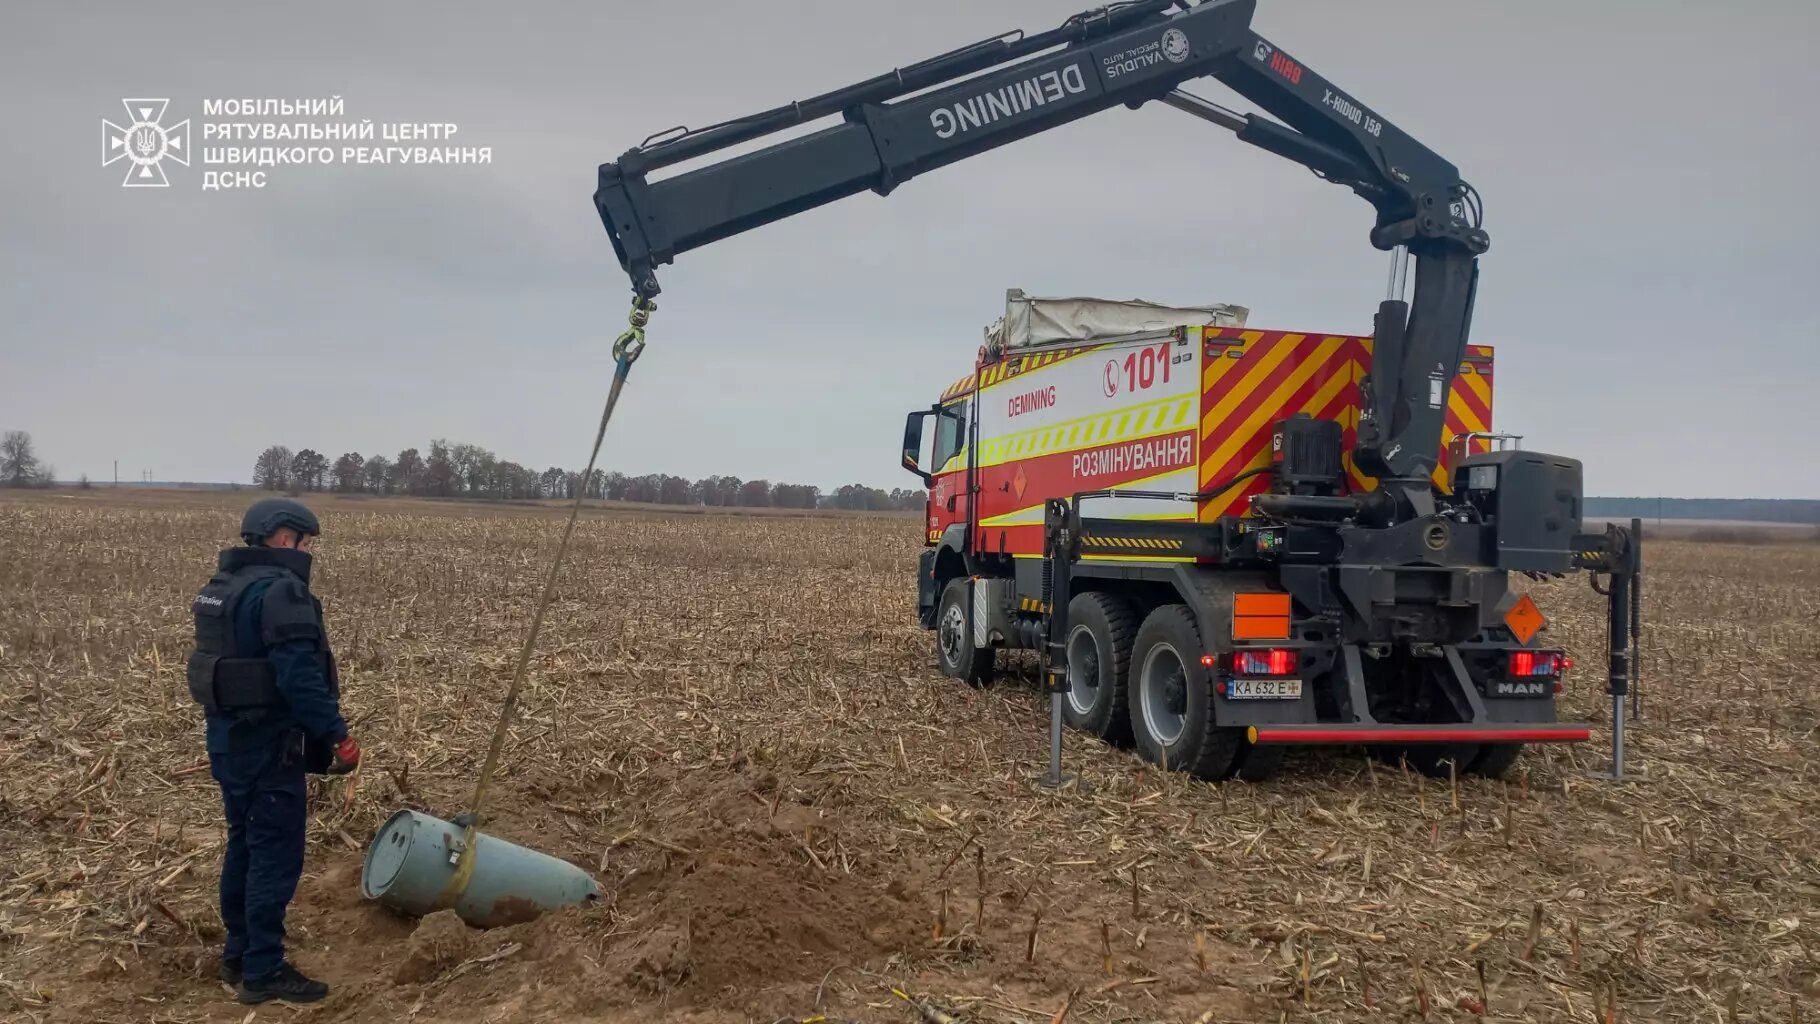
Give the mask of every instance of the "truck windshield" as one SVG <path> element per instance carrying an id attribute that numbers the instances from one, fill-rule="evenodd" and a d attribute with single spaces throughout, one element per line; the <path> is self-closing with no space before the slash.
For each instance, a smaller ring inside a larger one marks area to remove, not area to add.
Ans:
<path id="1" fill-rule="evenodd" d="M 963 402 L 941 408 L 938 415 L 930 471 L 939 472 L 945 464 L 961 450 L 965 440 L 965 406 Z"/>

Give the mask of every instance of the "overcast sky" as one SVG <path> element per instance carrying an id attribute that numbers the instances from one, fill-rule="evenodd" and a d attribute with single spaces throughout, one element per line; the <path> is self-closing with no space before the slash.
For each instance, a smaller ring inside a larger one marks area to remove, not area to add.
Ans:
<path id="1" fill-rule="evenodd" d="M 590 203 L 596 167 L 659 128 L 712 122 L 856 81 L 1008 28 L 1052 28 L 1083 0 L 766 2 L 135 4 L 8 1 L 1 16 L 0 428 L 29 430 L 62 477 L 137 478 L 244 481 L 264 445 L 390 454 L 436 437 L 473 442 L 532 467 L 581 464 L 610 371 L 608 345 L 623 324 L 628 288 Z M 1816 242 L 1820 8 L 1805 0 L 1381 0 L 1260 0 L 1254 27 L 1462 168 L 1484 197 L 1493 246 L 1484 263 L 1473 340 L 1498 347 L 1497 425 L 1538 448 L 1584 459 L 1589 493 L 1820 497 Z M 614 470 L 909 486 L 896 461 L 903 414 L 969 368 L 981 327 L 1001 312 L 1004 290 L 1246 304 L 1256 327 L 1367 332 L 1388 264 L 1366 241 L 1371 209 L 1349 193 L 1168 108 L 1117 109 L 911 181 L 885 200 L 868 193 L 679 257 L 603 461 Z M 170 97 L 165 125 L 190 117 L 198 149 L 204 98 L 343 96 L 348 120 L 456 122 L 461 143 L 493 147 L 491 166 L 279 167 L 262 190 L 203 193 L 202 167 L 165 164 L 172 188 L 122 189 L 123 165 L 101 166 L 102 118 L 122 121 L 121 97 Z M 1190 88 L 1224 103 L 1244 104 L 1210 79 Z"/>

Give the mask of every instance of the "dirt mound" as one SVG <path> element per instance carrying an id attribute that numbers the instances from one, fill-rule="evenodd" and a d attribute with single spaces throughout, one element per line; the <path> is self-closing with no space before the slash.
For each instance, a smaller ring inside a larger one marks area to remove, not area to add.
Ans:
<path id="1" fill-rule="evenodd" d="M 706 992 L 752 988 L 766 983 L 819 979 L 835 961 L 857 962 L 910 948 L 916 941 L 918 929 L 911 925 L 923 912 L 885 886 L 855 885 L 852 878 L 829 879 L 773 848 L 756 844 L 712 850 L 669 880 L 632 926 L 642 933 L 615 959 L 625 968 L 624 981 L 636 987 L 660 992 L 687 985 Z"/>
<path id="2" fill-rule="evenodd" d="M 467 925 L 451 910 L 443 910 L 431 914 L 422 919 L 407 941 L 405 956 L 393 973 L 394 980 L 400 984 L 428 982 L 463 962 L 474 945 L 474 937 Z"/>
<path id="3" fill-rule="evenodd" d="M 523 1019 L 617 1018 L 634 1007 L 658 1002 L 674 1011 L 696 1011 L 736 1018 L 810 1010 L 816 985 L 834 966 L 865 967 L 917 946 L 923 910 L 883 881 L 816 868 L 811 857 L 789 855 L 785 832 L 762 838 L 749 829 L 701 830 L 633 873 L 603 904 L 566 908 L 531 922 L 483 931 L 470 928 L 449 911 L 429 915 L 406 935 L 393 928 L 396 916 L 374 904 L 364 907 L 363 941 L 329 963 L 314 961 L 335 977 L 371 975 L 377 962 L 391 984 L 360 986 L 360 998 L 408 1007 L 426 1001 L 514 1007 Z"/>
<path id="4" fill-rule="evenodd" d="M 307 885 L 299 904 L 313 908 L 309 931 L 347 939 L 319 945 L 304 962 L 330 978 L 373 978 L 350 987 L 368 1004 L 510 1006 L 525 1019 L 619 1018 L 639 1007 L 659 1004 L 694 1021 L 810 1014 L 819 985 L 835 968 L 875 969 L 923 949 L 932 912 L 901 880 L 919 869 L 898 859 L 860 859 L 846 846 L 838 808 L 811 806 L 768 772 L 739 761 L 679 770 L 668 764 L 652 765 L 642 781 L 667 795 L 647 814 L 602 799 L 597 779 L 516 780 L 512 786 L 538 792 L 507 795 L 492 830 L 506 838 L 570 856 L 597 874 L 606 897 L 597 904 L 566 908 L 527 923 L 487 930 L 472 929 L 446 910 L 413 922 L 356 896 L 353 851 L 340 855 Z M 564 814 L 601 813 L 612 843 L 587 859 L 555 840 Z"/>

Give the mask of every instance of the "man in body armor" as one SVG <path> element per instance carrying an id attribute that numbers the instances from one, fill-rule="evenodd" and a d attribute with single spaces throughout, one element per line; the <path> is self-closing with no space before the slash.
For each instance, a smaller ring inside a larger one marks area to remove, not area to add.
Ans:
<path id="1" fill-rule="evenodd" d="M 299 502 L 275 497 L 254 503 L 246 512 L 240 528 L 245 545 L 220 552 L 218 570 L 193 601 L 197 640 L 187 668 L 191 695 L 205 710 L 207 747 L 213 776 L 220 785 L 227 822 L 227 841 L 220 884 L 220 907 L 227 935 L 219 975 L 236 989 L 240 1003 L 254 1004 L 273 999 L 312 1003 L 325 997 L 329 986 L 305 976 L 284 958 L 284 917 L 300 877 L 305 855 L 306 773 L 343 774 L 356 768 L 361 754 L 340 712 L 338 678 L 318 601 L 309 591 L 312 540 L 321 532 L 316 516 Z"/>

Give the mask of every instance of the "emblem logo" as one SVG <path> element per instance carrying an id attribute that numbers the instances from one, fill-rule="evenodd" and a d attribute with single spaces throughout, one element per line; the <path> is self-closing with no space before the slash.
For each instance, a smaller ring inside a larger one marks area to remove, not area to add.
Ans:
<path id="1" fill-rule="evenodd" d="M 190 165 L 190 124 L 188 119 L 166 128 L 161 122 L 170 101 L 166 99 L 122 99 L 128 115 L 128 125 L 123 127 L 104 118 L 103 167 L 124 159 L 129 161 L 122 187 L 168 187 L 170 183 L 161 164 L 167 157 L 177 164 Z"/>
<path id="2" fill-rule="evenodd" d="M 1180 63 L 1186 60 L 1190 55 L 1190 46 L 1188 38 L 1180 29 L 1170 28 L 1164 32 L 1161 38 L 1161 52 L 1166 59 L 1173 63 Z"/>
<path id="3" fill-rule="evenodd" d="M 1268 61 L 1273 51 L 1271 45 L 1260 39 L 1254 47 L 1254 57 L 1258 62 L 1263 63 Z"/>

